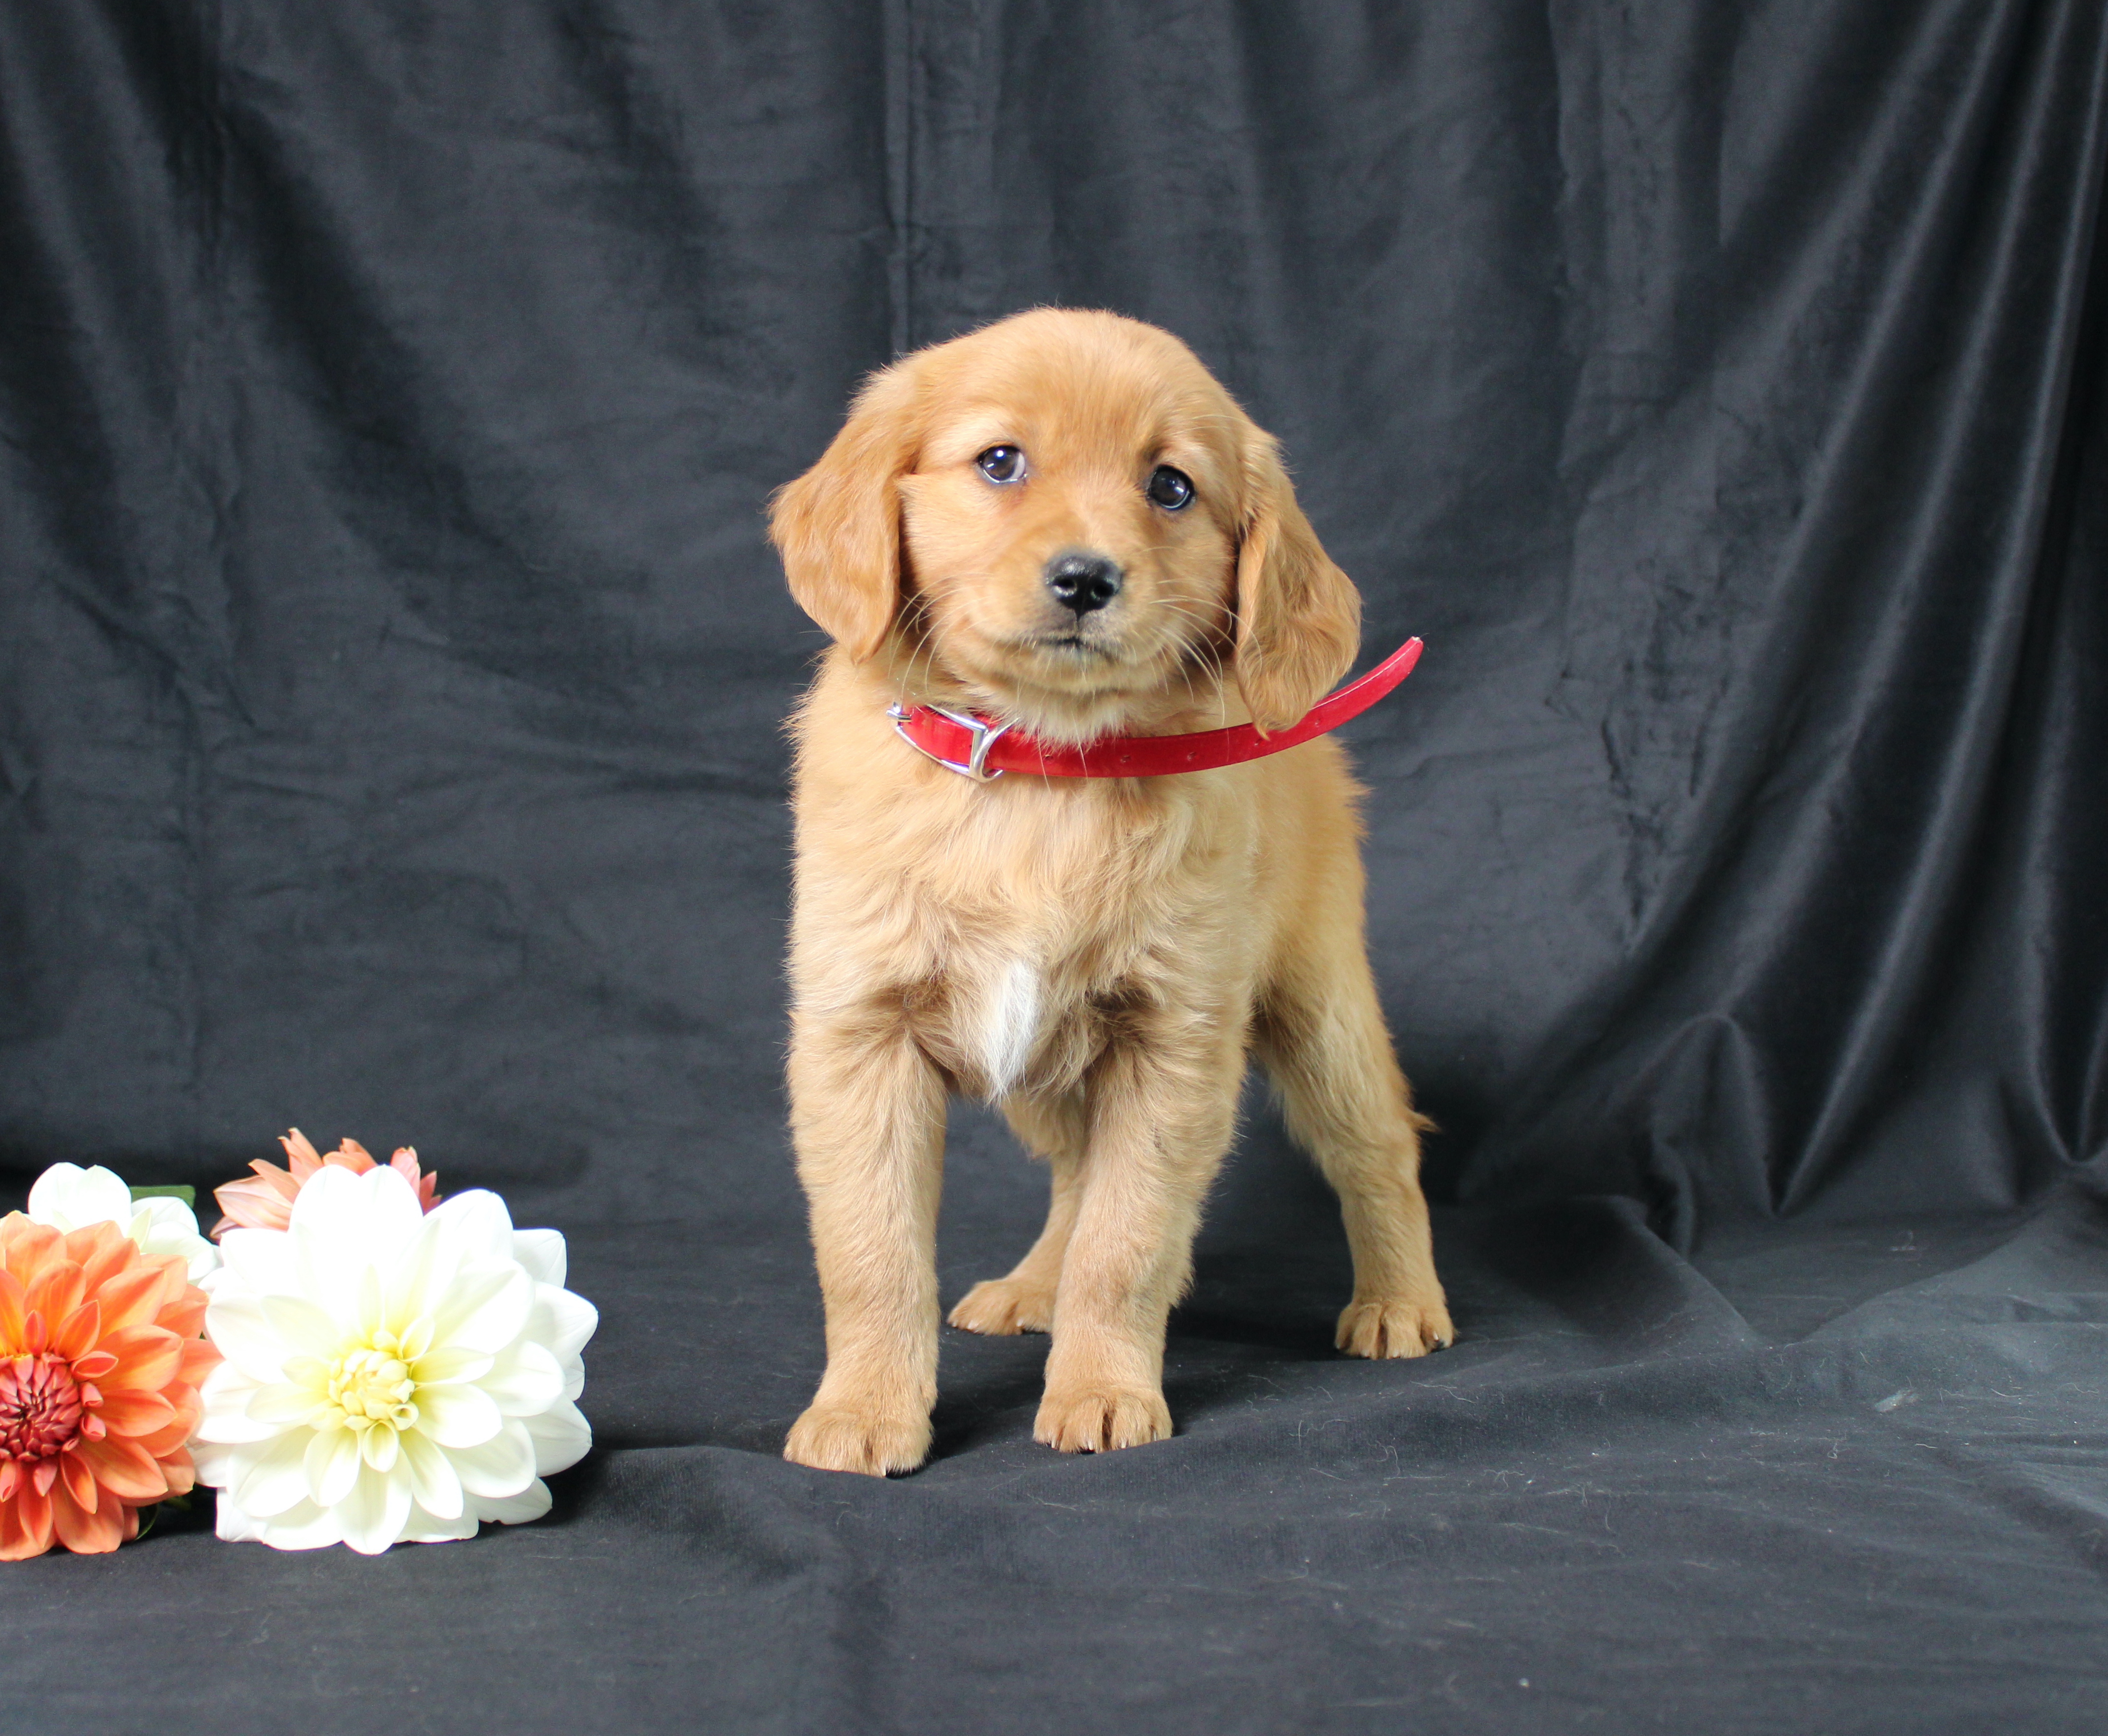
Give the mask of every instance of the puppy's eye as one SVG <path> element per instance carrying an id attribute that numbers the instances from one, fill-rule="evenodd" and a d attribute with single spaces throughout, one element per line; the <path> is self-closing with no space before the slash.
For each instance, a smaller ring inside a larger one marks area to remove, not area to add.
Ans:
<path id="1" fill-rule="evenodd" d="M 1145 490 L 1151 501 L 1166 510 L 1176 511 L 1187 505 L 1194 496 L 1194 487 L 1190 479 L 1181 471 L 1169 466 L 1159 466 L 1153 472 Z"/>
<path id="2" fill-rule="evenodd" d="M 998 445 L 984 451 L 975 460 L 976 467 L 991 483 L 1007 483 L 1020 480 L 1025 474 L 1025 456 L 1020 449 L 1010 445 Z"/>

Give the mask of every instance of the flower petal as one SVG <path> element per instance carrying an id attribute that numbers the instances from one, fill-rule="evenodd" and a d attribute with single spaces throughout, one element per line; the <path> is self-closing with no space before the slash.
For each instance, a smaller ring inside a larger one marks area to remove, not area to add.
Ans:
<path id="1" fill-rule="evenodd" d="M 507 1497 L 478 1498 L 471 1505 L 478 1519 L 507 1524 L 529 1522 L 543 1517 L 553 1504 L 547 1485 L 538 1478 L 517 1495 Z"/>
<path id="2" fill-rule="evenodd" d="M 222 1241 L 241 1228 L 276 1232 L 285 1230 L 291 1219 L 291 1200 L 268 1179 L 241 1178 L 214 1189 L 214 1198 L 223 1214 L 214 1233 Z M 273 1169 L 273 1174 L 283 1176 L 284 1172 Z"/>
<path id="3" fill-rule="evenodd" d="M 60 1540 L 73 1553 L 86 1554 L 112 1552 L 119 1545 L 124 1536 L 123 1507 L 115 1500 L 85 1510 L 63 1486 L 52 1491 L 51 1504 L 55 1530 Z"/>
<path id="4" fill-rule="evenodd" d="M 363 1178 L 336 1166 L 324 1166 L 305 1183 L 295 1203 L 287 1233 L 292 1242 L 300 1293 L 329 1314 L 347 1333 L 357 1332 L 360 1277 L 367 1269 L 388 1262 L 396 1257 L 404 1238 L 389 1235 L 385 1218 L 377 1226 L 364 1185 L 380 1171 Z"/>
<path id="5" fill-rule="evenodd" d="M 267 1293 L 292 1293 L 300 1289 L 292 1245 L 281 1223 L 280 1226 L 238 1229 L 224 1233 L 218 1244 L 225 1272 L 235 1280 L 253 1290 Z"/>
<path id="6" fill-rule="evenodd" d="M 245 1450 L 238 1445 L 223 1445 L 194 1438 L 187 1446 L 198 1482 L 223 1490 L 237 1474 L 237 1455 Z"/>
<path id="7" fill-rule="evenodd" d="M 160 1392 L 127 1391 L 106 1392 L 94 1412 L 111 1434 L 127 1437 L 151 1435 L 168 1426 L 176 1417 L 175 1407 Z"/>
<path id="8" fill-rule="evenodd" d="M 97 1348 L 115 1357 L 115 1365 L 97 1383 L 106 1390 L 120 1389 L 159 1391 L 175 1378 L 183 1360 L 185 1341 L 165 1329 L 155 1325 L 139 1324 L 104 1334 Z"/>
<path id="9" fill-rule="evenodd" d="M 534 1446 L 520 1422 L 509 1419 L 495 1436 L 475 1447 L 450 1450 L 448 1455 L 466 1493 L 475 1497 L 502 1497 L 519 1494 L 536 1477 Z"/>
<path id="10" fill-rule="evenodd" d="M 157 1455 L 170 1495 L 181 1496 L 189 1494 L 196 1486 L 196 1479 L 194 1465 L 187 1450 L 178 1446 Z"/>
<path id="11" fill-rule="evenodd" d="M 32 1186 L 28 1202 L 28 1214 L 34 1221 L 69 1231 L 103 1221 L 128 1226 L 133 1213 L 129 1187 L 113 1172 L 100 1165 L 85 1169 L 67 1162 L 48 1167 Z"/>
<path id="12" fill-rule="evenodd" d="M 53 1352 L 71 1362 L 85 1356 L 97 1342 L 101 1334 L 101 1320 L 99 1303 L 92 1298 L 83 1302 L 60 1324 L 51 1341 Z"/>
<path id="13" fill-rule="evenodd" d="M 158 1264 L 143 1261 L 104 1282 L 98 1289 L 97 1299 L 102 1315 L 102 1329 L 106 1337 L 130 1325 L 151 1323 L 161 1301 L 163 1274 Z M 31 1307 L 38 1306 L 33 1285 L 29 1300 Z"/>
<path id="14" fill-rule="evenodd" d="M 390 1310 L 402 1330 L 417 1326 L 430 1333 L 431 1310 L 444 1299 L 453 1285 L 465 1252 L 461 1244 L 449 1235 L 445 1221 L 435 1226 L 428 1216 L 394 1270 L 390 1298 Z"/>
<path id="15" fill-rule="evenodd" d="M 25 1342 L 26 1309 L 26 1290 L 18 1277 L 0 1266 L 0 1355 L 21 1348 Z"/>
<path id="16" fill-rule="evenodd" d="M 466 1266 L 439 1306 L 434 1310 L 435 1343 L 465 1347 L 495 1353 L 519 1337 L 525 1324 L 534 1299 L 534 1284 L 523 1268 L 508 1260 L 503 1266 Z"/>
<path id="17" fill-rule="evenodd" d="M 544 1477 L 568 1468 L 586 1455 L 592 1445 L 591 1426 L 575 1405 L 565 1400 L 537 1415 L 521 1419 L 535 1446 L 537 1473 Z"/>
<path id="18" fill-rule="evenodd" d="M 315 1429 L 303 1464 L 307 1476 L 310 1498 L 322 1508 L 334 1507 L 346 1497 L 358 1474 L 361 1461 L 360 1444 L 357 1432 L 340 1424 Z"/>
<path id="19" fill-rule="evenodd" d="M 220 1264 L 217 1251 L 201 1235 L 192 1208 L 178 1198 L 155 1195 L 138 1203 L 132 1223 L 133 1239 L 149 1254 L 179 1256 L 186 1261 L 187 1275 L 193 1282 Z M 142 1226 L 138 1220 L 142 1215 L 147 1221 Z"/>
<path id="20" fill-rule="evenodd" d="M 233 1492 L 241 1506 L 256 1517 L 268 1518 L 282 1514 L 296 1503 L 310 1498 L 304 1462 L 309 1430 L 287 1429 L 250 1455 Z"/>
<path id="21" fill-rule="evenodd" d="M 345 1220 L 363 1217 L 363 1197 L 358 1190 L 358 1176 L 347 1170 L 318 1161 L 318 1167 L 300 1180 L 302 1184 L 295 1200 L 289 1231 L 296 1235 L 303 1227 L 340 1227 Z"/>
<path id="22" fill-rule="evenodd" d="M 504 1417 L 489 1396 L 471 1384 L 450 1384 L 419 1388 L 415 1399 L 420 1413 L 417 1427 L 439 1446 L 451 1450 L 475 1447 L 497 1435 L 504 1426 Z"/>
<path id="23" fill-rule="evenodd" d="M 397 1430 L 388 1423 L 380 1423 L 364 1431 L 360 1440 L 361 1455 L 365 1464 L 373 1470 L 385 1475 L 394 1472 L 399 1458 L 399 1438 Z"/>
<path id="24" fill-rule="evenodd" d="M 404 1541 L 434 1543 L 472 1539 L 479 1528 L 475 1516 L 465 1511 L 452 1518 L 438 1518 L 414 1504 L 402 1538 Z"/>
<path id="25" fill-rule="evenodd" d="M 115 1233 L 115 1226 L 110 1226 L 111 1233 L 82 1261 L 86 1295 L 100 1298 L 106 1285 L 119 1273 L 134 1266 L 139 1253 L 126 1237 Z"/>
<path id="26" fill-rule="evenodd" d="M 475 1382 L 507 1417 L 529 1416 L 543 1411 L 563 1398 L 564 1374 L 555 1357 L 539 1344 L 524 1338 L 497 1356 L 492 1369 Z"/>
<path id="27" fill-rule="evenodd" d="M 101 1262 L 97 1268 L 104 1280 L 125 1262 L 126 1252 L 137 1252 L 130 1247 L 123 1226 L 116 1222 L 101 1220 L 65 1233 L 61 1239 L 62 1257 L 85 1268 L 92 1263 Z"/>
<path id="28" fill-rule="evenodd" d="M 319 1509 L 311 1501 L 303 1500 L 282 1514 L 268 1518 L 247 1513 L 227 1494 L 223 1491 L 217 1500 L 217 1535 L 224 1540 L 254 1540 L 282 1550 L 299 1550 L 332 1545 L 343 1541 L 343 1530 L 333 1509 Z"/>
<path id="29" fill-rule="evenodd" d="M 345 1334 L 327 1311 L 301 1296 L 268 1295 L 263 1298 L 263 1315 L 290 1351 L 327 1360 L 336 1356 L 346 1348 Z"/>
<path id="30" fill-rule="evenodd" d="M 36 1224 L 22 1214 L 11 1212 L 0 1220 L 0 1254 L 3 1253 L 7 1267 L 25 1286 L 63 1244 L 63 1235 L 50 1226 Z"/>
<path id="31" fill-rule="evenodd" d="M 484 1190 L 475 1190 L 453 1195 L 427 1215 L 441 1224 L 444 1234 L 466 1248 L 477 1262 L 512 1263 L 514 1233 L 508 1212 L 498 1195 Z"/>
<path id="32" fill-rule="evenodd" d="M 268 1440 L 280 1432 L 277 1426 L 256 1422 L 247 1416 L 247 1405 L 261 1385 L 245 1377 L 233 1364 L 223 1362 L 211 1371 L 198 1390 L 204 1413 L 197 1431 L 200 1441 L 229 1446 L 250 1445 Z M 209 1476 L 207 1481 L 223 1484 L 224 1479 Z"/>
<path id="33" fill-rule="evenodd" d="M 92 1515 L 98 1506 L 97 1486 L 91 1467 L 77 1450 L 71 1452 L 62 1452 L 58 1455 L 61 1479 L 74 1500 L 83 1511 Z"/>
<path id="34" fill-rule="evenodd" d="M 284 1360 L 290 1348 L 274 1329 L 264 1310 L 262 1297 L 223 1285 L 215 1293 L 206 1314 L 209 1338 L 231 1365 L 258 1384 L 276 1383 L 282 1378 Z"/>
<path id="35" fill-rule="evenodd" d="M 388 1324 L 389 1313 L 386 1291 L 379 1267 L 371 1266 L 360 1274 L 357 1315 L 362 1342 L 372 1343 L 376 1333 Z"/>
<path id="36" fill-rule="evenodd" d="M 376 1555 L 401 1538 L 412 1505 L 408 1468 L 399 1465 L 394 1473 L 385 1474 L 363 1465 L 351 1491 L 333 1510 L 343 1528 L 345 1544 L 358 1553 Z M 380 1170 L 371 1173 L 393 1175 L 392 1172 Z"/>
<path id="37" fill-rule="evenodd" d="M 511 1248 L 512 1257 L 527 1269 L 538 1283 L 561 1288 L 566 1280 L 567 1249 L 562 1233 L 553 1229 L 538 1228 L 514 1230 Z"/>
<path id="38" fill-rule="evenodd" d="M 14 1499 L 0 1508 L 0 1560 L 19 1560 L 41 1554 L 50 1549 L 53 1540 L 53 1518 L 50 1498 L 25 1486 Z"/>
<path id="39" fill-rule="evenodd" d="M 211 1298 L 202 1284 L 192 1285 L 186 1282 L 182 1295 L 173 1302 L 164 1301 L 153 1323 L 186 1340 L 197 1338 L 204 1331 L 205 1312 Z M 207 1274 L 209 1281 L 215 1274 Z"/>
<path id="40" fill-rule="evenodd" d="M 41 1315 L 48 1329 L 61 1322 L 80 1306 L 85 1297 L 85 1280 L 80 1266 L 70 1261 L 61 1260 L 46 1264 L 27 1284 L 25 1298 L 28 1312 Z M 159 1296 L 160 1273 L 149 1268 L 136 1275 L 147 1284 L 151 1294 Z M 105 1286 L 99 1301 L 110 1297 L 111 1286 Z M 111 1324 L 128 1324 L 124 1320 L 115 1320 Z M 113 1311 L 106 1305 L 106 1314 Z"/>
<path id="41" fill-rule="evenodd" d="M 597 1310 L 584 1298 L 546 1282 L 536 1286 L 534 1305 L 526 1329 L 529 1336 L 546 1345 L 560 1360 L 577 1355 L 592 1337 L 598 1324 Z"/>
<path id="42" fill-rule="evenodd" d="M 412 1429 L 402 1437 L 402 1449 L 412 1474 L 413 1498 L 420 1507 L 435 1518 L 448 1520 L 460 1519 L 464 1512 L 464 1492 L 449 1455 L 420 1430 Z"/>
<path id="43" fill-rule="evenodd" d="M 73 1450 L 84 1459 L 102 1487 L 122 1500 L 137 1503 L 161 1500 L 168 1492 L 167 1480 L 158 1463 L 134 1442 L 108 1436 L 100 1441 L 83 1441 Z"/>
<path id="44" fill-rule="evenodd" d="M 174 1455 L 187 1445 L 201 1422 L 202 1407 L 194 1390 L 187 1394 L 185 1401 L 176 1405 L 173 1420 L 159 1431 L 135 1438 L 142 1449 L 163 1464 L 165 1475 Z"/>
<path id="45" fill-rule="evenodd" d="M 303 1187 L 293 1208 L 292 1225 L 296 1230 L 306 1223 L 327 1223 L 336 1234 L 345 1227 L 341 1221 L 349 1217 L 359 1240 L 398 1247 L 406 1243 L 421 1225 L 424 1214 L 410 1185 L 399 1173 L 381 1166 L 358 1175 L 327 1163 Z"/>
<path id="46" fill-rule="evenodd" d="M 334 1410 L 324 1394 L 318 1393 L 313 1387 L 291 1382 L 265 1386 L 255 1391 L 247 1402 L 245 1414 L 257 1423 L 271 1425 L 274 1430 L 291 1428 L 320 1428 L 321 1416 Z"/>
<path id="47" fill-rule="evenodd" d="M 495 1358 L 484 1352 L 460 1347 L 445 1347 L 427 1351 L 416 1360 L 412 1374 L 420 1385 L 478 1380 L 493 1367 Z"/>
<path id="48" fill-rule="evenodd" d="M 30 1189 L 25 1211 L 32 1221 L 64 1230 L 74 1227 L 74 1221 L 65 1208 L 84 1173 L 81 1167 L 68 1162 L 53 1164 L 42 1172 Z"/>

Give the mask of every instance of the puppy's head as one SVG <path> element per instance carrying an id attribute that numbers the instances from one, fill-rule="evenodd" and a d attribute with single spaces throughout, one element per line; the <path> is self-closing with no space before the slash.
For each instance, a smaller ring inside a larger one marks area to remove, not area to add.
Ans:
<path id="1" fill-rule="evenodd" d="M 1212 704 L 1212 685 L 1227 667 L 1254 722 L 1268 731 L 1294 722 L 1345 672 L 1358 644 L 1358 596 L 1325 554 L 1296 501 L 1276 447 L 1181 343 L 1158 329 L 1107 313 L 1051 309 L 1026 313 L 911 356 L 871 379 L 820 462 L 775 498 L 771 526 L 794 596 L 806 612 L 858 662 L 884 657 L 910 698 L 938 694 L 1007 717 L 1046 739 L 1078 741 Z"/>

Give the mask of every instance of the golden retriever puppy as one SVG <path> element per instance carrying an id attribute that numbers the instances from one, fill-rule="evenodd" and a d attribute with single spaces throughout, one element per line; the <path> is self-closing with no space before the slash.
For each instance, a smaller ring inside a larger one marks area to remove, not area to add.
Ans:
<path id="1" fill-rule="evenodd" d="M 1055 748 L 1252 723 L 1276 732 L 1298 721 L 1347 670 L 1358 650 L 1359 598 L 1299 510 L 1276 447 L 1181 343 L 1160 330 L 1101 312 L 1033 311 L 910 356 L 871 379 L 825 455 L 774 500 L 771 528 L 796 601 L 835 641 L 795 719 L 796 873 L 790 950 L 792 1127 L 826 1309 L 827 1371 L 785 1450 L 804 1465 L 875 1474 L 912 1471 L 929 1451 L 940 1318 L 933 1256 L 948 1095 L 990 1100 L 1051 1171 L 1051 1210 L 1036 1244 L 1009 1275 L 977 1284 L 951 1311 L 953 1324 L 982 1333 L 1052 1332 L 1036 1438 L 1065 1452 L 1130 1447 L 1172 1432 L 1160 1382 L 1168 1312 L 1187 1284 L 1203 1200 L 1230 1142 L 1248 1055 L 1255 1050 L 1278 1086 L 1289 1127 L 1340 1194 L 1356 1276 L 1336 1342 L 1362 1356 L 1415 1356 L 1452 1340 L 1418 1177 L 1420 1121 L 1393 1053 L 1367 960 L 1356 787 L 1331 737 L 1220 769 L 1151 777 L 961 776 L 900 738 L 889 707 L 927 705 L 998 721 Z"/>

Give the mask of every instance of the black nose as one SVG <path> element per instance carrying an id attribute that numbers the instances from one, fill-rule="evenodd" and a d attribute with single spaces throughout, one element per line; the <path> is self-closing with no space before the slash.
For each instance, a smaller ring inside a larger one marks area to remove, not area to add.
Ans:
<path id="1" fill-rule="evenodd" d="M 1121 589 L 1121 570 L 1113 561 L 1101 556 L 1068 553 L 1056 557 L 1046 568 L 1045 583 L 1056 600 L 1080 616 L 1103 608 Z"/>

